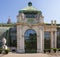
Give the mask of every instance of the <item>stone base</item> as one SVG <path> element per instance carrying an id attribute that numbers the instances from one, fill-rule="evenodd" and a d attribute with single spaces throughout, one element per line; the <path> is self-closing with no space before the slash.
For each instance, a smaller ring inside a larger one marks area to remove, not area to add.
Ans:
<path id="1" fill-rule="evenodd" d="M 18 53 L 25 53 L 25 51 L 23 50 L 17 50 Z"/>
<path id="2" fill-rule="evenodd" d="M 43 50 L 38 49 L 37 52 L 38 53 L 43 53 Z"/>

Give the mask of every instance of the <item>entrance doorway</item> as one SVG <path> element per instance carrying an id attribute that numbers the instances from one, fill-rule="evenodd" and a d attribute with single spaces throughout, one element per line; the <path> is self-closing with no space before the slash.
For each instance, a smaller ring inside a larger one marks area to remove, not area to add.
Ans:
<path id="1" fill-rule="evenodd" d="M 28 29 L 25 33 L 24 37 L 25 41 L 25 53 L 36 53 L 37 51 L 37 36 L 36 31 L 32 29 Z"/>

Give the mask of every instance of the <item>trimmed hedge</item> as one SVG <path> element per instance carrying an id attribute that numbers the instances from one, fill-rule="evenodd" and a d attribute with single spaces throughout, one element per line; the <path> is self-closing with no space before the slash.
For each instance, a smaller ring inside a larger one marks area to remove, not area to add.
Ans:
<path id="1" fill-rule="evenodd" d="M 52 48 L 48 49 L 44 49 L 44 53 L 49 52 L 50 54 L 51 50 L 54 51 L 55 54 L 57 50 L 60 51 L 60 49 L 56 48 Z"/>
<path id="2" fill-rule="evenodd" d="M 0 49 L 0 55 L 2 53 L 2 49 Z"/>
<path id="3" fill-rule="evenodd" d="M 8 54 L 9 50 L 8 49 L 3 51 L 5 51 L 5 54 Z"/>
<path id="4" fill-rule="evenodd" d="M 50 54 L 51 50 L 52 49 L 44 49 L 44 53 L 49 52 Z"/>
<path id="5" fill-rule="evenodd" d="M 58 51 L 60 51 L 60 48 L 58 48 Z"/>
<path id="6" fill-rule="evenodd" d="M 5 54 L 8 54 L 9 50 L 10 49 L 6 49 L 5 51 L 4 49 Z M 3 49 L 1 47 L 0 50 L 0 55 L 2 53 Z"/>
<path id="7" fill-rule="evenodd" d="M 43 50 L 45 54 L 47 51 L 49 53 L 53 51 L 55 53 L 57 52 L 55 51 L 60 51 L 60 48 L 52 48 L 48 49 L 45 49 Z M 35 52 L 37 51 L 31 50 L 32 51 L 26 50 L 26 52 L 32 52 L 30 53 Z"/>

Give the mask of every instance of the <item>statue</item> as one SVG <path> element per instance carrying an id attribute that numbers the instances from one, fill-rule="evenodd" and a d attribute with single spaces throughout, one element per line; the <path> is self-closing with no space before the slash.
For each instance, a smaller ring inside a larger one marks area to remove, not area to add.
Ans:
<path id="1" fill-rule="evenodd" d="M 6 43 L 6 39 L 4 37 L 2 40 L 3 45 L 7 44 Z"/>
<path id="2" fill-rule="evenodd" d="M 6 39 L 4 37 L 2 40 L 3 46 L 2 44 L 3 53 L 5 53 L 5 50 L 9 49 L 8 48 L 6 44 Z"/>

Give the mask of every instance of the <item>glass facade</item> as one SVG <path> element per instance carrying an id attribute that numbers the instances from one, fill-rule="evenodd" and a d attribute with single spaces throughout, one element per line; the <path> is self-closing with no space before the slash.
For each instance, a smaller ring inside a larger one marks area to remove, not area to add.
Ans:
<path id="1" fill-rule="evenodd" d="M 2 41 L 0 39 L 0 48 L 2 48 Z"/>
<path id="2" fill-rule="evenodd" d="M 37 52 L 37 35 L 35 31 L 30 29 L 26 31 L 25 34 L 25 38 L 24 36 L 25 40 L 25 52 L 29 53 L 32 52 Z"/>
<path id="3" fill-rule="evenodd" d="M 45 31 L 44 34 L 44 49 L 50 49 L 51 47 L 51 43 L 50 45 L 51 41 L 50 39 L 51 37 L 51 33 L 47 31 Z"/>
<path id="4" fill-rule="evenodd" d="M 10 47 L 16 47 L 17 45 L 17 40 L 16 31 L 16 27 L 12 27 L 14 28 L 10 28 L 9 33 L 9 37 L 10 43 Z"/>
<path id="5" fill-rule="evenodd" d="M 60 28 L 57 28 L 57 48 L 60 48 Z"/>
<path id="6" fill-rule="evenodd" d="M 4 36 L 7 39 L 7 44 L 9 47 L 16 47 L 17 46 L 17 27 L 15 27 L 13 26 L 13 27 L 9 27 L 9 28 L 8 27 L 5 28 L 5 27 L 0 27 L 0 48 L 2 46 L 2 42 L 1 41 Z M 36 45 L 37 45 L 37 42 L 34 41 L 37 41 L 36 37 L 37 38 L 37 35 L 34 36 L 33 34 L 37 33 L 34 30 L 30 30 L 30 29 L 26 31 L 24 38 L 25 38 L 25 43 L 28 42 L 30 43 L 30 42 L 34 42 L 35 43 L 35 45 L 32 44 L 32 46 L 36 46 L 36 49 L 37 49 L 37 46 Z M 44 31 L 44 47 L 45 49 L 50 49 L 51 48 L 51 32 L 48 31 Z M 60 28 L 59 27 L 57 28 L 57 43 L 56 43 L 57 44 L 57 48 L 60 48 Z M 53 43 L 54 44 L 53 47 L 56 47 L 54 46 L 55 45 L 55 31 L 53 31 L 53 38 L 54 38 Z M 30 36 L 30 33 L 33 33 L 31 35 L 33 35 L 33 36 Z M 30 37 L 34 37 L 32 38 L 32 41 L 31 40 Z M 32 47 L 31 47 L 32 48 Z M 27 48 L 28 49 L 28 48 Z"/>

